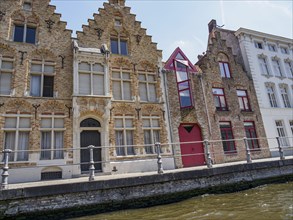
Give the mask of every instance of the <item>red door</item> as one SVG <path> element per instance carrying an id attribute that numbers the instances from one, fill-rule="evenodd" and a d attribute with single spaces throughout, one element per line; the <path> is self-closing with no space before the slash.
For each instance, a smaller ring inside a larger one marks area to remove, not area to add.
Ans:
<path id="1" fill-rule="evenodd" d="M 181 142 L 191 142 L 202 141 L 201 132 L 200 127 L 196 124 L 181 124 L 179 127 L 179 135 L 181 152 L 183 165 L 185 167 L 189 167 L 203 165 L 205 164 L 205 160 L 203 144 L 201 143 L 192 143 L 184 144 Z M 184 156 L 187 155 L 189 156 Z"/>

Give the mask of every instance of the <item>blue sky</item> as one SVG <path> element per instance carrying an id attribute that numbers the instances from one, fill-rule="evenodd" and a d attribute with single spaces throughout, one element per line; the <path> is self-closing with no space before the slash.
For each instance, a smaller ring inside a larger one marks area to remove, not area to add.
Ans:
<path id="1" fill-rule="evenodd" d="M 163 60 L 166 61 L 176 47 L 179 46 L 194 64 L 197 60 L 197 56 L 206 50 L 208 31 L 207 25 L 211 19 L 216 19 L 219 26 L 224 25 L 224 29 L 236 30 L 242 27 L 293 39 L 293 1 L 256 1 L 247 1 L 219 0 L 215 1 L 211 0 L 134 0 L 126 0 L 126 5 L 131 7 L 131 13 L 136 14 L 137 20 L 142 22 L 142 27 L 147 29 L 147 34 L 152 36 L 153 41 L 158 43 L 158 49 L 163 50 Z M 51 4 L 57 7 L 56 12 L 62 14 L 62 20 L 67 22 L 67 28 L 73 30 L 74 35 L 77 30 L 82 31 L 82 24 L 87 24 L 87 20 L 93 18 L 93 13 L 98 13 L 98 8 L 103 8 L 103 0 L 51 0 Z"/>

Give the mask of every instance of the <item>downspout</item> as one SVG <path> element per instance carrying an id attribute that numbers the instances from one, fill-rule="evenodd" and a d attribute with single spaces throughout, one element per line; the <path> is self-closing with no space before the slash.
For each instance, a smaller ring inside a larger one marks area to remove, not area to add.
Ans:
<path id="1" fill-rule="evenodd" d="M 202 89 L 203 95 L 205 106 L 206 116 L 207 114 L 208 126 L 209 134 L 211 137 L 211 124 L 209 114 L 207 105 L 205 92 L 203 83 L 202 79 L 202 75 L 198 75 L 198 77 L 200 81 Z"/>

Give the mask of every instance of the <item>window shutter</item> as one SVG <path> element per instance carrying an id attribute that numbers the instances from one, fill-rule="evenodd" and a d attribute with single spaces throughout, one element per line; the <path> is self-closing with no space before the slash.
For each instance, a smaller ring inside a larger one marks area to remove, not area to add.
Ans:
<path id="1" fill-rule="evenodd" d="M 0 94 L 9 95 L 11 92 L 11 74 L 9 73 L 1 73 L 0 76 Z"/>
<path id="2" fill-rule="evenodd" d="M 43 97 L 53 97 L 54 80 L 54 77 L 52 76 L 44 76 L 43 89 Z"/>
<path id="3" fill-rule="evenodd" d="M 102 75 L 94 74 L 93 77 L 93 94 L 96 95 L 104 95 L 104 76 Z"/>
<path id="4" fill-rule="evenodd" d="M 88 95 L 90 94 L 90 74 L 79 73 L 79 94 Z"/>

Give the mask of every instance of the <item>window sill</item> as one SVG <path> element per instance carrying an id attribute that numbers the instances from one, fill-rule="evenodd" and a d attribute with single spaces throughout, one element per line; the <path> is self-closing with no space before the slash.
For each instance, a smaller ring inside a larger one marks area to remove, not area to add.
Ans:
<path id="1" fill-rule="evenodd" d="M 273 75 L 261 74 L 263 76 L 269 79 L 270 78 L 275 77 Z"/>
<path id="2" fill-rule="evenodd" d="M 224 151 L 224 155 L 229 156 L 237 156 L 238 154 L 238 152 L 237 151 L 233 151 L 227 152 Z"/>
<path id="3" fill-rule="evenodd" d="M 241 113 L 244 114 L 254 114 L 254 111 L 250 110 L 241 110 Z"/>
<path id="4" fill-rule="evenodd" d="M 114 100 L 114 99 L 111 101 L 116 102 L 120 102 L 129 103 L 133 103 L 136 101 L 134 100 Z"/>
<path id="5" fill-rule="evenodd" d="M 81 97 L 96 98 L 112 98 L 112 96 L 106 95 L 85 95 L 77 94 L 73 94 L 73 97 Z"/>
<path id="6" fill-rule="evenodd" d="M 16 41 L 12 40 L 9 41 L 17 44 L 19 44 L 32 45 L 36 47 L 38 46 L 38 43 L 37 42 L 33 43 L 21 42 Z"/>
<path id="7" fill-rule="evenodd" d="M 274 77 L 278 78 L 282 80 L 288 77 L 282 76 L 276 76 Z"/>
<path id="8" fill-rule="evenodd" d="M 222 113 L 220 112 L 225 113 L 229 113 L 231 111 L 229 110 L 222 110 L 216 109 L 216 112 Z"/>

